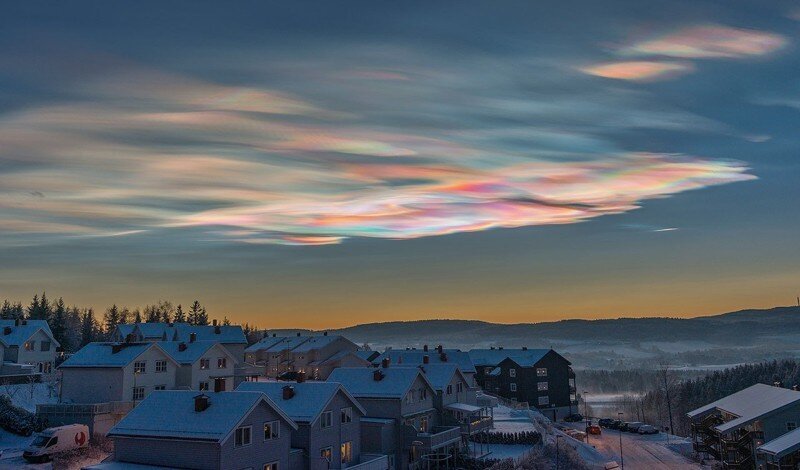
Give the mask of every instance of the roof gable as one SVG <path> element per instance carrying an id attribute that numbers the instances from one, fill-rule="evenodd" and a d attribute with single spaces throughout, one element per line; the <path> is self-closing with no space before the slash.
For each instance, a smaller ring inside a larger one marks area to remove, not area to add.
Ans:
<path id="1" fill-rule="evenodd" d="M 473 349 L 469 351 L 469 355 L 475 365 L 483 367 L 488 366 L 497 366 L 507 358 L 511 359 L 521 367 L 532 367 L 552 351 L 553 353 L 558 354 L 551 349 L 507 349 Z M 570 363 L 564 359 L 568 364 Z"/>
<path id="2" fill-rule="evenodd" d="M 178 365 L 176 361 L 160 347 L 155 343 L 146 342 L 138 343 L 124 343 L 94 342 L 86 345 L 59 366 L 59 368 L 69 368 L 74 367 L 78 368 L 87 367 L 112 368 L 121 368 L 126 366 L 151 349 L 155 348 L 163 354 L 166 359 Z"/>
<path id="3" fill-rule="evenodd" d="M 417 367 L 399 367 L 371 368 L 349 367 L 334 369 L 327 380 L 341 383 L 355 398 L 403 398 L 413 386 L 418 377 L 435 393 L 435 389 L 428 379 Z M 377 370 L 383 374 L 382 380 L 375 380 L 374 375 Z"/>
<path id="4" fill-rule="evenodd" d="M 157 343 L 160 348 L 176 362 L 182 364 L 193 364 L 200 360 L 207 353 L 213 349 L 215 349 L 226 356 L 230 359 L 235 361 L 235 359 L 226 348 L 222 347 L 219 343 L 212 341 L 178 342 L 176 341 L 165 341 Z M 181 345 L 185 345 L 185 349 L 181 352 Z"/>
<path id="5" fill-rule="evenodd" d="M 18 326 L 15 320 L 0 320 L 0 339 L 8 346 L 21 346 L 39 331 L 43 332 L 56 347 L 61 345 L 55 339 L 49 326 L 45 320 L 22 320 Z"/>
<path id="6" fill-rule="evenodd" d="M 457 349 L 443 349 L 444 356 L 435 349 L 427 351 L 414 349 L 400 350 L 393 350 L 389 349 L 379 356 L 373 359 L 373 363 L 379 363 L 386 357 L 390 358 L 390 364 L 413 366 L 424 364 L 424 357 L 428 356 L 429 363 L 440 363 L 455 364 L 465 373 L 475 373 L 475 367 L 468 353 Z"/>
<path id="7" fill-rule="evenodd" d="M 334 382 L 304 382 L 300 383 L 278 382 L 243 382 L 237 387 L 237 391 L 252 391 L 261 392 L 265 394 L 294 421 L 313 424 L 327 407 L 337 394 L 341 394 L 355 406 L 362 414 L 366 414 L 365 410 L 341 384 Z M 293 387 L 295 395 L 288 399 L 283 398 L 284 387 Z"/>

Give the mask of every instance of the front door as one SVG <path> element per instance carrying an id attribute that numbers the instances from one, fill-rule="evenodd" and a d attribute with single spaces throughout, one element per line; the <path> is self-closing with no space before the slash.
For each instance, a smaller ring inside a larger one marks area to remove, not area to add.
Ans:
<path id="1" fill-rule="evenodd" d="M 215 378 L 214 381 L 214 392 L 219 392 L 226 391 L 226 379 L 224 378 Z"/>

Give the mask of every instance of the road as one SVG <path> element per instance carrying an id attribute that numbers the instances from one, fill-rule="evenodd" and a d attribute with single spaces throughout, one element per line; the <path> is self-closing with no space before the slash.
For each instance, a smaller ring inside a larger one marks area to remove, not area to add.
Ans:
<path id="1" fill-rule="evenodd" d="M 622 449 L 625 470 L 697 470 L 703 468 L 697 463 L 672 450 L 666 446 L 667 438 L 666 434 L 648 435 L 642 435 L 622 432 Z M 592 446 L 609 461 L 620 462 L 619 431 L 604 429 L 601 436 L 591 435 L 587 443 Z"/>

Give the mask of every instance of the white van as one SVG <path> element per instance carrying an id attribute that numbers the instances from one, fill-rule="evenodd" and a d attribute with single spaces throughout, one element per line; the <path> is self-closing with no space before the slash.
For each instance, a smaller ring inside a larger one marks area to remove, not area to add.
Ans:
<path id="1" fill-rule="evenodd" d="M 81 424 L 71 424 L 62 426 L 49 428 L 44 430 L 36 436 L 29 446 L 23 451 L 23 458 L 30 462 L 42 462 L 50 460 L 54 454 L 88 446 L 89 442 L 89 431 L 88 426 Z"/>

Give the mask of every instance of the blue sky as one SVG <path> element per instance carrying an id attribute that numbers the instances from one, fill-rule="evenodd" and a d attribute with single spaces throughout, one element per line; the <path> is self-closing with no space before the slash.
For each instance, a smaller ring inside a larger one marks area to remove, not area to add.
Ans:
<path id="1" fill-rule="evenodd" d="M 183 303 L 198 298 L 219 314 L 268 326 L 334 326 L 373 320 L 454 317 L 506 322 L 630 315 L 693 315 L 746 307 L 786 304 L 796 296 L 798 272 L 789 256 L 798 249 L 797 131 L 800 120 L 798 41 L 800 6 L 793 2 L 615 2 L 594 2 L 366 2 L 118 3 L 84 2 L 59 5 L 31 2 L 11 6 L 0 21 L 0 295 L 22 300 L 43 289 L 77 304 L 102 307 L 113 302 L 136 306 L 166 298 Z"/>

